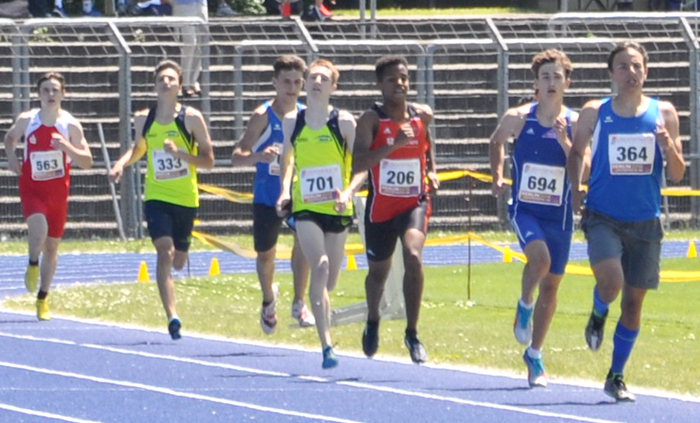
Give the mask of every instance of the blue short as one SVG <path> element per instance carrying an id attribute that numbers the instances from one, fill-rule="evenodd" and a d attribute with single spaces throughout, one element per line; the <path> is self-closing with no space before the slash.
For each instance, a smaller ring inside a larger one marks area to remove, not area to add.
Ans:
<path id="1" fill-rule="evenodd" d="M 174 246 L 177 251 L 188 252 L 191 242 L 191 235 L 197 213 L 197 208 L 185 207 L 157 200 L 149 200 L 144 203 L 144 212 L 150 237 L 154 241 L 162 237 L 168 237 L 172 238 Z"/>
<path id="2" fill-rule="evenodd" d="M 537 240 L 544 241 L 549 251 L 551 263 L 549 273 L 557 275 L 564 274 L 566 265 L 568 261 L 573 231 L 563 228 L 562 222 L 558 220 L 557 221 L 539 218 L 526 212 L 520 211 L 510 219 L 511 224 L 518 238 L 521 247 L 524 251 L 526 245 L 531 242 Z"/>

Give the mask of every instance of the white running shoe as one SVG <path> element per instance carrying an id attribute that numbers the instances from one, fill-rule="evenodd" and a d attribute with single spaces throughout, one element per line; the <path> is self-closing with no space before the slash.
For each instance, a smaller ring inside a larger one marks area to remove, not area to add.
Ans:
<path id="1" fill-rule="evenodd" d="M 296 319 L 301 327 L 310 327 L 315 326 L 315 319 L 313 315 L 303 300 L 298 300 L 293 302 L 292 309 L 291 313 L 293 318 Z"/>
<path id="2" fill-rule="evenodd" d="M 278 296 L 278 284 L 273 284 L 272 286 L 274 298 L 272 302 L 266 306 L 264 304 L 261 308 L 260 319 L 260 324 L 264 333 L 269 335 L 275 332 L 277 323 L 276 312 L 276 304 Z"/>

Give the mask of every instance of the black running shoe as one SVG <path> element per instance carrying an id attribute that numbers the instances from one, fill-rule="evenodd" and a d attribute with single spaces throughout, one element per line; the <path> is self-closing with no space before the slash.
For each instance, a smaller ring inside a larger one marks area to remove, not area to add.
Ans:
<path id="1" fill-rule="evenodd" d="M 364 354 L 369 358 L 373 357 L 376 353 L 378 349 L 379 337 L 378 333 L 379 327 L 379 322 L 367 321 L 362 337 L 362 345 Z"/>
<path id="2" fill-rule="evenodd" d="M 411 359 L 414 363 L 419 364 L 423 363 L 427 361 L 427 353 L 424 347 L 418 338 L 416 333 L 412 332 L 406 331 L 404 342 L 410 353 Z"/>
<path id="3" fill-rule="evenodd" d="M 179 340 L 181 337 L 180 331 L 181 325 L 181 323 L 178 318 L 174 318 L 172 319 L 171 319 L 168 325 L 168 330 L 172 340 Z"/>
<path id="4" fill-rule="evenodd" d="M 600 317 L 596 316 L 594 312 L 591 312 L 588 323 L 585 330 L 585 336 L 586 342 L 589 347 L 592 351 L 597 351 L 602 343 L 603 339 L 605 322 L 608 313 L 607 310 L 604 316 Z"/>
<path id="5" fill-rule="evenodd" d="M 604 392 L 609 396 L 619 402 L 632 402 L 636 401 L 636 397 L 628 390 L 623 380 L 623 374 L 614 374 L 610 371 L 605 379 Z"/>

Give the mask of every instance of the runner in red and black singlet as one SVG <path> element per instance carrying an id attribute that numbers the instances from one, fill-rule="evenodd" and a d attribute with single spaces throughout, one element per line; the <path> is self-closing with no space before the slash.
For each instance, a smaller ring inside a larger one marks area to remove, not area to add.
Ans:
<path id="1" fill-rule="evenodd" d="M 407 325 L 404 339 L 413 362 L 420 363 L 427 361 L 427 354 L 417 335 L 417 325 L 423 288 L 422 256 L 431 208 L 428 192 L 438 187 L 439 183 L 435 171 L 434 148 L 428 128 L 432 118 L 432 110 L 426 105 L 408 103 L 406 98 L 409 90 L 408 64 L 405 58 L 398 56 L 385 56 L 378 60 L 375 67 L 378 85 L 382 93 L 383 101 L 366 111 L 358 121 L 357 138 L 353 155 L 353 173 L 369 170 L 371 175 L 370 190 L 365 211 L 365 241 L 369 270 L 365 285 L 368 309 L 368 319 L 362 338 L 363 350 L 369 358 L 378 350 L 380 311 L 380 306 L 385 284 L 392 264 L 392 256 L 399 238 L 402 245 L 405 271 L 403 282 L 403 292 L 406 305 Z"/>

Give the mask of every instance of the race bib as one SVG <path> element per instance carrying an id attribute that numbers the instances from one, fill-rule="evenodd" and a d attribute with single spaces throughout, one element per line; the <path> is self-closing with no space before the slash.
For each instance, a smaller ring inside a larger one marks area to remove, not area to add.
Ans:
<path id="1" fill-rule="evenodd" d="M 655 136 L 651 133 L 644 133 L 640 134 L 609 134 L 608 150 L 611 175 L 648 175 L 652 173 L 655 156 Z"/>
<path id="2" fill-rule="evenodd" d="M 31 171 L 32 180 L 37 181 L 43 181 L 65 177 L 65 171 L 63 157 L 63 153 L 58 150 L 51 150 L 49 151 L 38 151 L 30 153 Z"/>
<path id="3" fill-rule="evenodd" d="M 335 189 L 343 190 L 344 188 L 339 164 L 330 165 L 301 169 L 300 174 L 299 181 L 301 189 L 302 203 L 319 203 L 331 201 L 335 200 Z"/>
<path id="4" fill-rule="evenodd" d="M 282 147 L 284 146 L 280 143 L 273 143 L 273 147 L 277 147 L 279 153 L 277 155 L 274 161 L 270 162 L 268 167 L 269 171 L 269 174 L 275 176 L 279 176 L 281 167 L 280 162 L 280 158 L 282 151 Z"/>
<path id="5" fill-rule="evenodd" d="M 529 163 L 525 163 L 523 167 L 518 196 L 519 200 L 524 202 L 552 206 L 561 206 L 563 197 L 563 193 L 566 171 L 564 167 L 556 166 L 551 166 Z"/>
<path id="6" fill-rule="evenodd" d="M 420 195 L 421 181 L 421 164 L 419 159 L 405 159 L 401 160 L 393 159 L 384 159 L 380 161 L 379 170 L 379 193 L 386 196 L 405 197 L 414 197 Z"/>
<path id="7" fill-rule="evenodd" d="M 181 159 L 173 157 L 172 155 L 161 149 L 152 151 L 152 160 L 154 179 L 156 181 L 161 181 L 177 179 L 190 176 L 189 166 L 187 162 Z"/>

